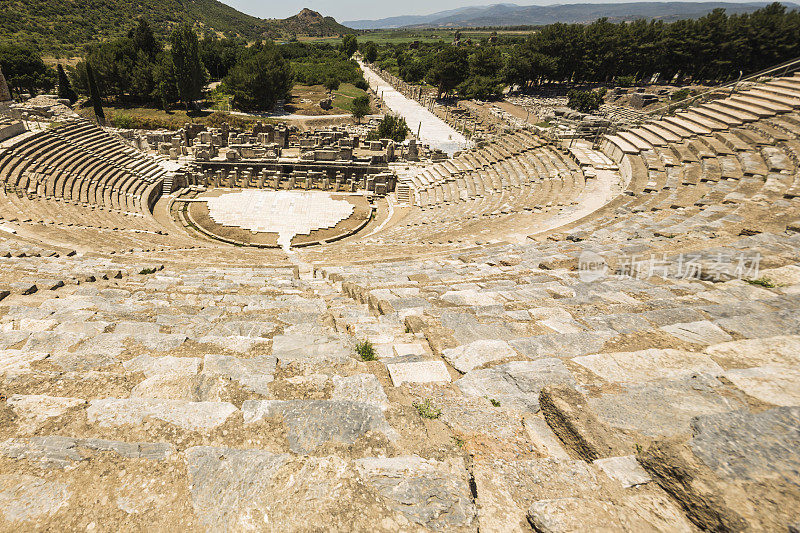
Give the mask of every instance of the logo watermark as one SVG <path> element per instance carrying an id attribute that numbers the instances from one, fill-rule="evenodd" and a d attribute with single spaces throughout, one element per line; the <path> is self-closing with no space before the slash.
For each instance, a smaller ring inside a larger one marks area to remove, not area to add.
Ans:
<path id="1" fill-rule="evenodd" d="M 609 268 L 604 257 L 592 251 L 583 251 L 579 257 L 579 263 L 578 268 L 581 281 L 586 282 L 590 282 L 599 280 L 605 278 L 608 273 Z"/>
<path id="2" fill-rule="evenodd" d="M 612 263 L 616 266 L 612 272 L 607 258 L 593 251 L 583 251 L 579 257 L 578 269 L 581 282 L 591 282 L 606 278 L 617 279 L 646 279 L 654 277 L 678 279 L 697 279 L 709 281 L 723 281 L 735 279 L 758 279 L 761 256 L 758 252 L 721 253 L 706 255 L 698 253 L 682 253 L 675 256 L 664 254 L 631 255 L 614 257 Z"/>

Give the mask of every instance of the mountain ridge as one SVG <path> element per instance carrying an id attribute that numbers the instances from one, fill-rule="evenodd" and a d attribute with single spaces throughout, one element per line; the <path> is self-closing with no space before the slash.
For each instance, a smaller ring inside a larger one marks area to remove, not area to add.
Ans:
<path id="1" fill-rule="evenodd" d="M 399 16 L 373 20 L 342 21 L 342 24 L 357 30 L 411 28 L 445 28 L 521 26 L 525 25 L 536 26 L 558 22 L 571 23 L 586 23 L 604 17 L 616 22 L 633 20 L 643 18 L 669 21 L 684 18 L 696 18 L 706 14 L 717 8 L 723 8 L 729 13 L 752 12 L 767 5 L 771 2 L 633 2 L 602 4 L 583 3 L 579 4 L 523 5 L 505 3 L 475 6 L 423 15 Z M 798 4 L 790 2 L 780 2 L 790 9 L 799 8 Z"/>
<path id="2" fill-rule="evenodd" d="M 279 39 L 299 35 L 326 37 L 353 32 L 332 18 L 308 9 L 285 19 L 263 19 L 243 13 L 217 0 L 5 0 L 4 7 L 0 12 L 0 39 L 36 47 L 44 51 L 56 52 L 73 50 L 92 43 L 115 38 L 125 34 L 140 17 L 148 21 L 156 34 L 162 37 L 166 35 L 178 24 L 188 21 L 200 33 L 220 36 L 239 37 L 249 40 L 261 38 Z"/>

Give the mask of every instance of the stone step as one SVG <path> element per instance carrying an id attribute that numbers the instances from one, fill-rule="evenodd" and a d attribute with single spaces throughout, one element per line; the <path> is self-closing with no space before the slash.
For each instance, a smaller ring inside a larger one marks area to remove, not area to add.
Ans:
<path id="1" fill-rule="evenodd" d="M 479 512 L 479 523 L 481 531 L 525 531 L 532 527 L 537 531 L 577 531 L 587 529 L 658 531 L 666 529 L 677 531 L 693 531 L 693 527 L 674 503 L 654 484 L 645 482 L 646 477 L 632 458 L 620 459 L 613 468 L 610 464 L 605 468 L 614 475 L 619 475 L 626 468 L 630 469 L 641 487 L 627 488 L 600 467 L 577 460 L 538 459 L 510 461 L 476 461 L 473 467 Z"/>
<path id="2" fill-rule="evenodd" d="M 743 122 L 750 122 L 760 119 L 759 115 L 752 113 L 740 108 L 731 106 L 725 105 L 722 100 L 716 100 L 709 103 L 698 106 L 698 109 L 707 109 L 720 114 L 732 117 L 734 119 Z"/>
<path id="3" fill-rule="evenodd" d="M 667 440 L 655 442 L 639 456 L 641 463 L 651 476 L 687 509 L 692 520 L 704 529 L 791 529 L 798 519 L 792 503 L 800 496 L 796 475 L 800 461 L 797 451 L 800 447 L 800 435 L 796 429 L 800 424 L 800 407 L 778 407 L 755 413 L 744 409 L 700 416 L 692 420 L 690 439 L 682 441 Z"/>
<path id="4" fill-rule="evenodd" d="M 701 105 L 692 108 L 691 111 L 696 114 L 726 125 L 730 127 L 740 125 L 744 122 L 743 120 L 724 113 L 719 111 L 717 111 Z"/>

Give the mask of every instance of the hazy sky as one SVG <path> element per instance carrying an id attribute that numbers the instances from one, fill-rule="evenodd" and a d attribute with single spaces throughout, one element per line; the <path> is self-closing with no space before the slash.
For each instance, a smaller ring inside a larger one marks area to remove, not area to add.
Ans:
<path id="1" fill-rule="evenodd" d="M 603 3 L 625 1 L 624 0 L 548 0 L 533 2 L 523 0 L 507 2 L 499 2 L 495 0 L 418 0 L 390 1 L 380 0 L 220 0 L 239 10 L 252 15 L 264 18 L 285 18 L 295 14 L 305 7 L 335 18 L 340 21 L 349 20 L 374 19 L 402 15 L 416 15 L 425 14 L 472 5 L 486 5 L 498 3 L 514 3 L 520 5 L 543 5 L 573 3 Z"/>

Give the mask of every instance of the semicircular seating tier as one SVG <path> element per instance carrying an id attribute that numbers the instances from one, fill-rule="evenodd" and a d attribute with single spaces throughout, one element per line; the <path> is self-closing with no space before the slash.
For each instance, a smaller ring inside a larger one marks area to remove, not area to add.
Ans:
<path id="1" fill-rule="evenodd" d="M 31 197 L 61 199 L 77 205 L 102 207 L 120 212 L 142 214 L 148 212 L 151 200 L 167 172 L 157 161 L 126 145 L 110 133 L 84 120 L 75 120 L 62 125 L 17 136 L 0 152 L 0 177 L 6 190 L 19 191 Z"/>
<path id="2" fill-rule="evenodd" d="M 799 216 L 794 199 L 800 195 L 800 112 L 800 75 L 760 83 L 733 96 L 690 108 L 686 111 L 605 137 L 602 149 L 618 163 L 623 171 L 630 174 L 630 186 L 623 197 L 617 199 L 604 209 L 603 216 L 571 228 L 597 237 L 620 241 L 635 233 L 678 235 L 691 232 L 737 233 L 743 231 L 782 231 Z"/>
<path id="3" fill-rule="evenodd" d="M 800 199 L 797 195 L 799 105 L 751 121 L 632 149 L 614 137 L 605 139 L 624 192 L 585 216 L 514 243 L 476 243 L 475 232 L 455 250 L 429 246 L 428 253 L 377 262 L 377 246 L 358 242 L 287 254 L 201 242 L 201 248 L 97 253 L 88 241 L 72 248 L 46 246 L 27 235 L 0 234 L 0 530 L 63 529 L 65 523 L 89 530 L 101 523 L 131 529 L 220 531 L 323 524 L 332 531 L 716 531 L 788 531 L 796 528 L 800 485 Z M 504 173 L 528 160 L 529 189 L 541 188 L 548 164 L 577 172 L 558 149 L 542 146 L 522 132 L 495 144 L 521 143 L 497 160 L 479 167 Z M 435 226 L 473 202 L 464 169 L 455 176 L 456 190 L 432 185 L 423 211 Z M 25 213 L 34 203 L 96 213 L 101 210 L 38 196 L 38 180 L 16 174 L 14 187 L 33 196 L 9 194 L 7 208 Z M 561 221 L 538 202 L 510 200 L 518 191 L 500 175 L 496 194 L 511 206 L 542 208 L 542 214 Z M 585 184 L 605 176 L 587 177 L 593 153 L 572 150 Z M 126 232 L 93 229 L 98 240 Z M 403 231 L 429 236 L 425 226 L 411 226 Z M 141 243 L 156 242 L 160 235 L 141 232 Z"/>

